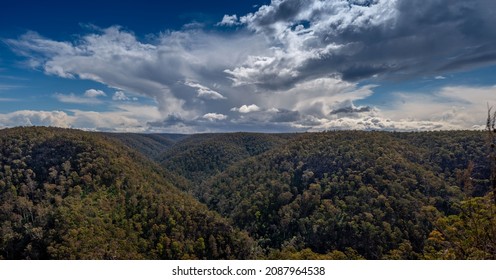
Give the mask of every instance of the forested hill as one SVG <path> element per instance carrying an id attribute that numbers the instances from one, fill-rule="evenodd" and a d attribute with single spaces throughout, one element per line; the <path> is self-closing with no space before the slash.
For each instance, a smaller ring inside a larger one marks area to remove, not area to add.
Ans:
<path id="1" fill-rule="evenodd" d="M 152 159 L 157 159 L 157 157 L 167 149 L 175 144 L 176 142 L 188 137 L 188 135 L 180 134 L 150 134 L 128 133 L 102 133 L 106 136 L 118 139 L 124 144 L 129 147 L 136 150 L 140 151 L 144 155 Z"/>
<path id="2" fill-rule="evenodd" d="M 293 134 L 268 134 L 246 133 L 179 135 L 113 134 L 84 132 L 75 130 L 36 127 L 0 130 L 0 258 L 108 259 L 171 259 L 192 258 L 223 259 L 227 258 L 320 259 L 496 259 L 496 208 L 492 202 L 491 181 L 491 166 L 486 132 L 462 131 L 407 133 L 347 131 Z"/>
<path id="3" fill-rule="evenodd" d="M 228 133 L 226 134 L 204 134 L 192 135 L 186 138 L 167 149 L 157 157 L 162 166 L 173 172 L 181 175 L 195 183 L 200 182 L 209 177 L 217 174 L 223 171 L 233 164 L 244 159 L 261 154 L 271 149 L 282 145 L 286 143 L 291 139 L 297 136 L 297 134 L 272 134 L 250 133 Z"/>
<path id="4" fill-rule="evenodd" d="M 190 178 L 202 178 L 191 185 L 190 192 L 212 209 L 227 217 L 237 226 L 248 231 L 271 258 L 368 258 L 372 259 L 463 258 L 496 258 L 496 248 L 486 249 L 488 237 L 483 237 L 484 231 L 495 232 L 496 224 L 487 211 L 492 211 L 487 197 L 490 187 L 486 135 L 481 132 L 460 131 L 412 133 L 343 131 L 293 135 L 273 144 L 250 156 L 242 149 L 229 149 L 228 140 L 232 135 L 217 135 L 215 141 L 208 139 L 190 144 L 186 142 L 178 143 L 179 153 L 170 148 L 160 162 L 164 167 Z M 468 242 L 471 228 L 466 228 L 466 208 L 475 201 L 482 207 L 478 223 L 486 225 L 477 238 L 479 245 Z M 250 135 L 257 144 L 271 135 Z"/>
<path id="5" fill-rule="evenodd" d="M 30 128 L 0 129 L 0 258 L 11 259 L 126 259 L 236 258 L 240 259 L 251 258 L 254 244 L 246 234 L 234 228 L 225 220 L 173 186 L 159 166 L 119 143 L 99 134 L 72 130 L 36 127 Z"/>

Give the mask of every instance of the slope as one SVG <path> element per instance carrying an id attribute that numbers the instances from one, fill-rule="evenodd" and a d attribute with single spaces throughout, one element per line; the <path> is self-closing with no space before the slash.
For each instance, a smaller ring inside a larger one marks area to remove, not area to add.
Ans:
<path id="1" fill-rule="evenodd" d="M 308 133 L 292 139 L 286 144 L 238 162 L 228 168 L 222 173 L 204 181 L 193 192 L 212 209 L 231 219 L 236 225 L 245 230 L 274 258 L 303 257 L 295 253 L 308 250 L 334 258 L 359 258 L 378 259 L 389 258 L 412 259 L 421 258 L 428 237 L 433 228 L 432 223 L 437 216 L 458 213 L 457 203 L 465 196 L 461 176 L 472 161 L 475 167 L 471 178 L 475 186 L 475 195 L 484 195 L 489 189 L 487 160 L 484 156 L 485 143 L 481 132 L 397 133 L 346 131 L 342 132 Z"/>
<path id="2" fill-rule="evenodd" d="M 253 244 L 245 233 L 235 229 L 223 219 L 189 196 L 181 192 L 165 179 L 167 175 L 156 165 L 118 142 L 94 133 L 52 128 L 33 127 L 0 130 L 0 258 L 11 259 L 117 259 L 246 258 L 252 258 Z"/>
<path id="3" fill-rule="evenodd" d="M 170 171 L 181 175 L 190 180 L 196 184 L 227 169 L 231 165 L 241 160 L 260 154 L 285 143 L 290 139 L 294 138 L 298 134 L 272 134 L 250 133 L 227 133 L 225 134 L 204 134 L 192 135 L 177 143 L 159 156 L 158 160 L 163 167 Z"/>
<path id="4" fill-rule="evenodd" d="M 101 133 L 106 136 L 114 138 L 120 140 L 122 143 L 131 148 L 137 150 L 147 157 L 155 160 L 159 155 L 172 146 L 177 142 L 189 136 L 188 135 L 176 134 L 150 134 L 128 133 Z"/>

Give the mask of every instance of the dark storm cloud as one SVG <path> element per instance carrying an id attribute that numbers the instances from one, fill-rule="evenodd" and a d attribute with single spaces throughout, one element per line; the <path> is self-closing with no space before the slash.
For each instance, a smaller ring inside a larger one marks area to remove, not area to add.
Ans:
<path id="1" fill-rule="evenodd" d="M 308 127 L 296 128 L 292 124 L 296 122 L 301 123 L 304 121 L 299 112 L 282 109 L 276 109 L 274 108 L 270 110 L 260 111 L 255 111 L 242 114 L 229 119 L 227 116 L 213 113 L 204 115 L 203 118 L 199 118 L 192 120 L 187 120 L 175 115 L 169 115 L 164 119 L 159 121 L 149 122 L 147 124 L 152 130 L 157 129 L 164 131 L 179 131 L 188 133 L 193 132 L 218 132 L 222 131 L 226 132 L 231 131 L 261 131 L 270 132 L 277 131 L 286 132 L 305 129 Z"/>
<path id="2" fill-rule="evenodd" d="M 298 111 L 284 110 L 280 109 L 282 110 L 278 110 L 275 114 L 274 113 L 270 119 L 271 122 L 283 123 L 286 122 L 295 122 L 299 120 L 300 120 L 301 116 L 299 112 Z"/>
<path id="3" fill-rule="evenodd" d="M 370 112 L 373 110 L 370 106 L 366 106 L 360 107 L 348 106 L 350 107 L 345 107 L 333 110 L 329 113 L 332 115 L 341 114 L 350 114 L 357 113 Z"/>
<path id="4" fill-rule="evenodd" d="M 294 19 L 301 11 L 313 1 L 309 0 L 293 0 L 279 1 L 277 0 L 272 2 L 270 6 L 262 6 L 258 12 L 254 15 L 252 23 L 255 25 L 262 26 L 270 26 L 270 25 L 280 21 L 290 21 Z"/>
<path id="5" fill-rule="evenodd" d="M 176 115 L 168 115 L 166 118 L 160 121 L 150 122 L 148 122 L 148 125 L 154 127 L 162 127 L 173 126 L 179 124 L 183 124 L 187 121 Z"/>
<path id="6" fill-rule="evenodd" d="M 343 80 L 354 81 L 375 77 L 389 79 L 406 79 L 421 75 L 432 75 L 484 65 L 494 64 L 496 60 L 496 18 L 492 14 L 496 9 L 496 1 L 473 0 L 461 1 L 436 0 L 432 1 L 383 0 L 373 1 L 300 1 L 272 1 L 271 5 L 262 7 L 255 13 L 240 17 L 240 22 L 245 22 L 250 29 L 267 36 L 272 42 L 275 48 L 273 55 L 265 57 L 263 61 L 255 59 L 247 60 L 245 64 L 225 72 L 233 76 L 235 84 L 253 84 L 266 89 L 287 89 L 302 81 L 330 75 L 339 75 Z M 309 24 L 297 26 L 304 21 Z"/>

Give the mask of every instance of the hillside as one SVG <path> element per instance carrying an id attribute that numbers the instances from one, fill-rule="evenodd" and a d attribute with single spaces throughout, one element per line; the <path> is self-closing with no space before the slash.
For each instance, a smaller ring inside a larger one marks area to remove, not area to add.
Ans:
<path id="1" fill-rule="evenodd" d="M 128 133 L 102 133 L 108 137 L 114 138 L 120 141 L 125 145 L 140 152 L 147 157 L 151 159 L 155 159 L 162 153 L 177 142 L 189 136 L 188 135 L 176 134 L 150 134 Z"/>
<path id="2" fill-rule="evenodd" d="M 167 169 L 184 177 L 196 183 L 200 182 L 207 178 L 220 173 L 227 169 L 231 165 L 241 160 L 258 155 L 283 144 L 293 138 L 298 134 L 272 134 L 250 133 L 230 133 L 226 134 L 203 134 L 193 135 L 183 139 L 162 153 L 157 159 L 160 164 Z"/>
<path id="3" fill-rule="evenodd" d="M 253 243 L 246 234 L 235 229 L 221 217 L 179 190 L 167 178 L 167 174 L 155 164 L 114 140 L 100 134 L 53 128 L 30 127 L 0 130 L 0 258 L 11 259 L 135 259 L 230 258 L 243 259 L 252 257 Z"/>
<path id="4" fill-rule="evenodd" d="M 461 214 L 461 203 L 474 196 L 483 196 L 489 192 L 489 165 L 487 161 L 484 135 L 478 132 L 388 133 L 347 131 L 343 132 L 312 133 L 302 134 L 251 156 L 245 156 L 229 165 L 215 174 L 209 166 L 218 166 L 217 149 L 226 145 L 215 145 L 209 140 L 182 148 L 183 152 L 197 149 L 210 154 L 210 158 L 198 153 L 175 153 L 174 162 L 194 162 L 200 154 L 200 163 L 205 169 L 196 170 L 203 180 L 192 185 L 192 192 L 211 209 L 230 219 L 235 225 L 248 231 L 271 258 L 361 258 L 376 259 L 389 258 L 412 259 L 425 258 L 424 254 L 438 218 Z M 179 173 L 187 174 L 192 170 L 190 164 L 184 164 Z M 464 176 L 468 171 L 470 178 L 470 189 Z M 236 152 L 228 151 L 230 158 Z"/>
<path id="5" fill-rule="evenodd" d="M 293 134 L 270 134 L 246 133 L 182 135 L 124 134 L 93 133 L 64 129 L 33 127 L 0 130 L 0 259 L 246 259 L 250 258 L 299 259 L 496 259 L 496 207 L 492 202 L 487 132 L 461 131 L 409 133 L 351 131 Z"/>

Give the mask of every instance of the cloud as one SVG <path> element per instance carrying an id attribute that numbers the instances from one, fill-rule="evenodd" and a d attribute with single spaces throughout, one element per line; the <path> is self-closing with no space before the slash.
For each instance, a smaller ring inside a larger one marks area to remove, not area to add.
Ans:
<path id="1" fill-rule="evenodd" d="M 58 101 L 63 103 L 82 104 L 102 104 L 103 102 L 104 101 L 98 99 L 98 97 L 102 97 L 107 95 L 102 90 L 90 89 L 84 92 L 83 96 L 79 96 L 72 93 L 68 94 L 56 93 L 53 95 Z"/>
<path id="2" fill-rule="evenodd" d="M 277 109 L 277 111 L 273 110 L 274 109 L 270 109 L 266 111 L 267 113 L 271 114 L 270 118 L 268 119 L 270 122 L 281 123 L 289 123 L 298 121 L 301 117 L 301 115 L 298 111 L 294 111 L 283 109 Z"/>
<path id="3" fill-rule="evenodd" d="M 257 105 L 253 104 L 249 105 L 242 105 L 242 106 L 238 108 L 234 107 L 230 109 L 230 111 L 242 113 L 244 114 L 252 112 L 256 112 L 262 110 Z"/>
<path id="4" fill-rule="evenodd" d="M 66 113 L 62 111 L 41 111 L 25 110 L 17 111 L 5 114 L 0 114 L 0 126 L 10 127 L 17 126 L 31 126 L 35 125 L 40 126 L 54 126 L 68 128 L 72 122 L 72 118 Z"/>
<path id="5" fill-rule="evenodd" d="M 214 113 L 208 113 L 204 115 L 203 114 L 203 118 L 208 120 L 210 121 L 223 120 L 227 119 L 227 116 L 222 114 Z"/>
<path id="6" fill-rule="evenodd" d="M 154 132 L 164 132 L 183 133 L 187 134 L 203 132 L 211 132 L 228 131 L 229 124 L 226 119 L 216 113 L 208 113 L 203 116 L 199 118 L 192 120 L 188 120 L 176 115 L 172 114 L 161 120 L 157 121 L 148 122 L 147 124 L 149 127 L 149 131 Z"/>
<path id="7" fill-rule="evenodd" d="M 55 93 L 53 96 L 60 102 L 64 103 L 83 104 L 100 104 L 104 102 L 100 100 L 95 97 L 89 97 L 85 95 L 83 96 L 78 96 L 73 93 L 67 94 Z"/>
<path id="8" fill-rule="evenodd" d="M 328 117 L 332 110 L 337 109 L 343 102 L 356 101 L 364 99 L 372 95 L 375 85 L 371 85 L 359 86 L 354 83 L 348 82 L 335 78 L 321 78 L 313 80 L 297 83 L 293 88 L 285 90 L 273 91 L 258 94 L 259 99 L 254 101 L 257 104 L 267 104 L 275 108 L 281 108 L 293 111 L 298 111 L 303 115 L 312 115 L 319 118 Z"/>
<path id="9" fill-rule="evenodd" d="M 477 124 L 475 114 L 479 105 L 472 97 L 491 100 L 490 89 L 477 87 L 445 87 L 433 92 L 398 92 L 387 106 L 368 105 L 376 87 L 384 80 L 402 81 L 418 77 L 448 77 L 450 72 L 475 68 L 496 63 L 496 28 L 496 19 L 490 13 L 496 9 L 496 2 L 479 0 L 457 1 L 440 0 L 423 2 L 402 0 L 326 0 L 320 1 L 274 0 L 245 15 L 225 15 L 216 27 L 194 24 L 177 31 L 170 30 L 141 39 L 132 32 L 117 26 L 91 29 L 88 34 L 79 34 L 74 41 L 59 41 L 46 38 L 34 32 L 28 32 L 16 39 L 3 40 L 10 48 L 25 58 L 28 65 L 47 74 L 68 79 L 79 79 L 95 81 L 115 91 L 111 99 L 115 101 L 128 101 L 138 96 L 147 103 L 154 101 L 157 115 L 144 118 L 116 106 L 125 102 L 103 102 L 104 92 L 92 89 L 83 94 L 54 94 L 60 102 L 79 104 L 105 104 L 113 121 L 108 123 L 97 122 L 97 113 L 70 112 L 101 128 L 127 123 L 134 129 L 173 132 L 173 128 L 183 132 L 235 130 L 255 130 L 257 126 L 262 130 L 289 131 L 336 127 L 351 127 L 367 129 L 416 129 L 457 127 L 466 128 Z M 226 33 L 225 26 L 237 26 Z M 143 122 L 139 128 L 134 120 Z M 118 121 L 118 114 L 126 117 Z"/>
<path id="10" fill-rule="evenodd" d="M 190 87 L 195 88 L 197 89 L 198 97 L 202 98 L 215 100 L 222 99 L 227 99 L 222 94 L 207 87 L 197 83 L 189 81 L 188 80 L 185 84 Z"/>
<path id="11" fill-rule="evenodd" d="M 385 108 L 382 112 L 391 118 L 403 121 L 431 121 L 447 123 L 460 129 L 467 129 L 480 128 L 485 122 L 487 115 L 487 104 L 491 106 L 496 103 L 496 86 L 477 87 L 459 86 L 446 86 L 431 94 L 421 93 L 397 93 L 393 101 L 393 105 L 389 109 Z"/>
<path id="12" fill-rule="evenodd" d="M 232 15 L 224 15 L 221 22 L 219 22 L 215 25 L 220 26 L 233 26 L 242 24 L 238 21 L 238 18 L 236 14 Z"/>
<path id="13" fill-rule="evenodd" d="M 264 110 L 257 112 L 252 112 L 232 117 L 223 114 L 215 113 L 208 113 L 201 117 L 194 120 L 187 120 L 176 115 L 170 115 L 161 121 L 149 122 L 150 131 L 161 132 L 175 132 L 188 133 L 211 132 L 234 132 L 238 131 L 269 132 L 280 131 L 278 132 L 304 131 L 304 128 L 294 126 L 293 121 L 298 119 L 298 113 L 279 109 L 279 113 L 274 110 Z"/>
<path id="14" fill-rule="evenodd" d="M 85 91 L 84 96 L 87 97 L 93 98 L 101 96 L 106 96 L 105 92 L 104 92 L 101 90 L 90 89 Z"/>
<path id="15" fill-rule="evenodd" d="M 147 124 L 152 127 L 161 128 L 163 128 L 177 125 L 178 124 L 185 124 L 189 121 L 185 120 L 179 116 L 172 114 L 171 114 L 161 120 L 153 121 L 148 122 Z"/>
<path id="16" fill-rule="evenodd" d="M 393 131 L 422 131 L 445 130 L 461 129 L 460 127 L 449 123 L 434 121 L 394 121 L 387 118 L 377 117 L 366 117 L 361 119 L 351 118 L 341 118 L 333 120 L 328 120 L 322 121 L 320 125 L 314 126 L 307 131 L 337 130 L 370 130 Z"/>
<path id="17" fill-rule="evenodd" d="M 135 92 L 153 98 L 165 108 L 173 107 L 180 110 L 184 102 L 170 94 L 170 89 L 161 82 L 156 80 L 153 73 L 165 73 L 156 68 L 159 64 L 172 61 L 160 60 L 157 46 L 141 43 L 130 33 L 122 31 L 117 27 L 112 27 L 97 33 L 84 36 L 77 43 L 63 42 L 55 42 L 32 32 L 25 34 L 18 40 L 10 40 L 9 44 L 13 46 L 15 50 L 38 62 L 34 64 L 41 66 L 46 74 L 69 78 L 87 79 L 99 82 L 115 88 L 124 89 L 131 92 Z M 169 70 L 165 77 L 169 79 L 174 79 L 175 74 Z M 170 65 L 175 63 L 164 63 Z M 157 62 L 153 62 L 155 58 Z"/>
<path id="18" fill-rule="evenodd" d="M 113 111 L 98 112 L 94 111 L 71 110 L 63 111 L 47 111 L 21 110 L 3 114 L 0 114 L 0 127 L 29 126 L 35 125 L 38 126 L 53 126 L 67 128 L 75 128 L 87 130 L 124 132 L 144 132 L 149 130 L 148 122 L 156 121 L 161 118 L 158 108 L 153 106 L 137 106 L 123 105 L 115 107 Z"/>
<path id="19" fill-rule="evenodd" d="M 245 107 L 241 106 L 240 108 L 232 108 L 231 111 L 235 111 L 243 114 L 236 116 L 231 119 L 238 124 L 249 124 L 253 125 L 260 124 L 267 124 L 272 123 L 276 125 L 280 125 L 287 126 L 292 124 L 290 123 L 299 122 L 303 116 L 297 111 L 290 110 L 282 108 L 276 108 L 264 109 L 257 107 L 256 109 L 252 107 L 250 111 L 250 105 Z"/>
<path id="20" fill-rule="evenodd" d="M 258 34 L 262 34 L 273 44 L 272 52 L 264 56 L 250 55 L 243 64 L 227 70 L 235 85 L 254 84 L 266 89 L 290 88 L 298 82 L 334 74 L 350 82 L 369 78 L 390 79 L 406 79 L 427 74 L 441 74 L 445 72 L 469 69 L 483 65 L 495 64 L 496 60 L 496 51 L 492 47 L 496 42 L 496 19 L 489 12 L 496 8 L 496 2 L 480 0 L 472 0 L 455 3 L 445 0 L 422 2 L 402 0 L 360 1 L 337 0 L 333 1 L 318 1 L 280 0 L 260 7 L 258 11 L 240 17 L 239 21 Z"/>
<path id="21" fill-rule="evenodd" d="M 128 104 L 120 104 L 116 105 L 113 109 L 114 113 L 122 112 L 122 114 L 126 116 L 131 118 L 135 118 L 143 121 L 144 122 L 148 121 L 152 121 L 161 119 L 162 115 L 158 107 L 156 106 L 146 105 L 132 104 L 126 103 Z"/>
<path id="22" fill-rule="evenodd" d="M 92 111 L 70 110 L 73 115 L 71 125 L 73 127 L 88 130 L 105 131 L 128 132 L 142 132 L 147 130 L 147 126 L 141 117 L 118 112 L 100 112 Z"/>
<path id="23" fill-rule="evenodd" d="M 112 99 L 112 100 L 117 101 L 127 101 L 131 100 L 136 101 L 139 99 L 135 97 L 130 98 L 122 91 L 117 91 L 113 94 Z"/>
<path id="24" fill-rule="evenodd" d="M 56 111 L 42 111 L 22 110 L 0 115 L 0 126 L 41 125 L 78 128 L 88 130 L 142 132 L 176 132 L 187 133 L 241 131 L 257 131 L 272 132 L 339 130 L 346 129 L 369 130 L 409 131 L 460 129 L 483 129 L 487 112 L 487 104 L 496 106 L 496 86 L 477 87 L 457 86 L 444 86 L 431 94 L 423 93 L 396 93 L 391 100 L 392 106 L 381 108 L 366 106 L 357 106 L 350 100 L 330 102 L 328 115 L 312 113 L 307 108 L 305 112 L 278 107 L 260 108 L 250 111 L 250 106 L 246 105 L 247 113 L 230 115 L 219 113 L 206 113 L 194 119 L 189 119 L 171 114 L 164 118 L 158 106 L 132 105 L 128 103 L 114 106 L 110 111 L 99 112 L 78 110 Z"/>
<path id="25" fill-rule="evenodd" d="M 116 91 L 112 97 L 112 100 L 125 101 L 129 100 L 129 97 L 126 96 L 124 92 L 120 91 Z"/>
<path id="26" fill-rule="evenodd" d="M 329 114 L 332 115 L 352 115 L 358 113 L 364 113 L 373 111 L 373 108 L 369 106 L 355 106 L 351 100 L 347 100 L 343 102 L 338 104 L 337 104 L 336 108 L 332 110 Z"/>
<path id="27" fill-rule="evenodd" d="M 14 51 L 34 62 L 29 64 L 35 68 L 41 69 L 48 75 L 53 75 L 65 78 L 92 80 L 118 90 L 153 99 L 157 102 L 164 117 L 170 114 L 180 115 L 184 118 L 193 119 L 212 111 L 218 111 L 217 107 L 207 108 L 215 100 L 226 100 L 236 96 L 240 89 L 233 89 L 224 71 L 241 62 L 248 52 L 264 52 L 268 47 L 263 37 L 255 34 L 231 35 L 226 36 L 194 29 L 162 32 L 145 43 L 138 40 L 135 35 L 116 26 L 103 29 L 98 29 L 89 34 L 81 35 L 76 42 L 58 42 L 44 37 L 34 32 L 29 32 L 16 39 L 5 40 Z M 228 108 L 235 106 L 239 97 L 233 99 Z M 193 85 L 196 91 L 193 97 L 190 85 Z M 218 85 L 215 89 L 204 85 Z M 203 99 L 206 103 L 199 103 L 197 98 Z M 187 85 L 183 81 L 194 81 Z"/>
<path id="28" fill-rule="evenodd" d="M 16 85 L 4 84 L 0 84 L 0 91 L 8 91 L 22 87 L 23 86 Z M 0 77 L 1 79 L 1 75 Z"/>

